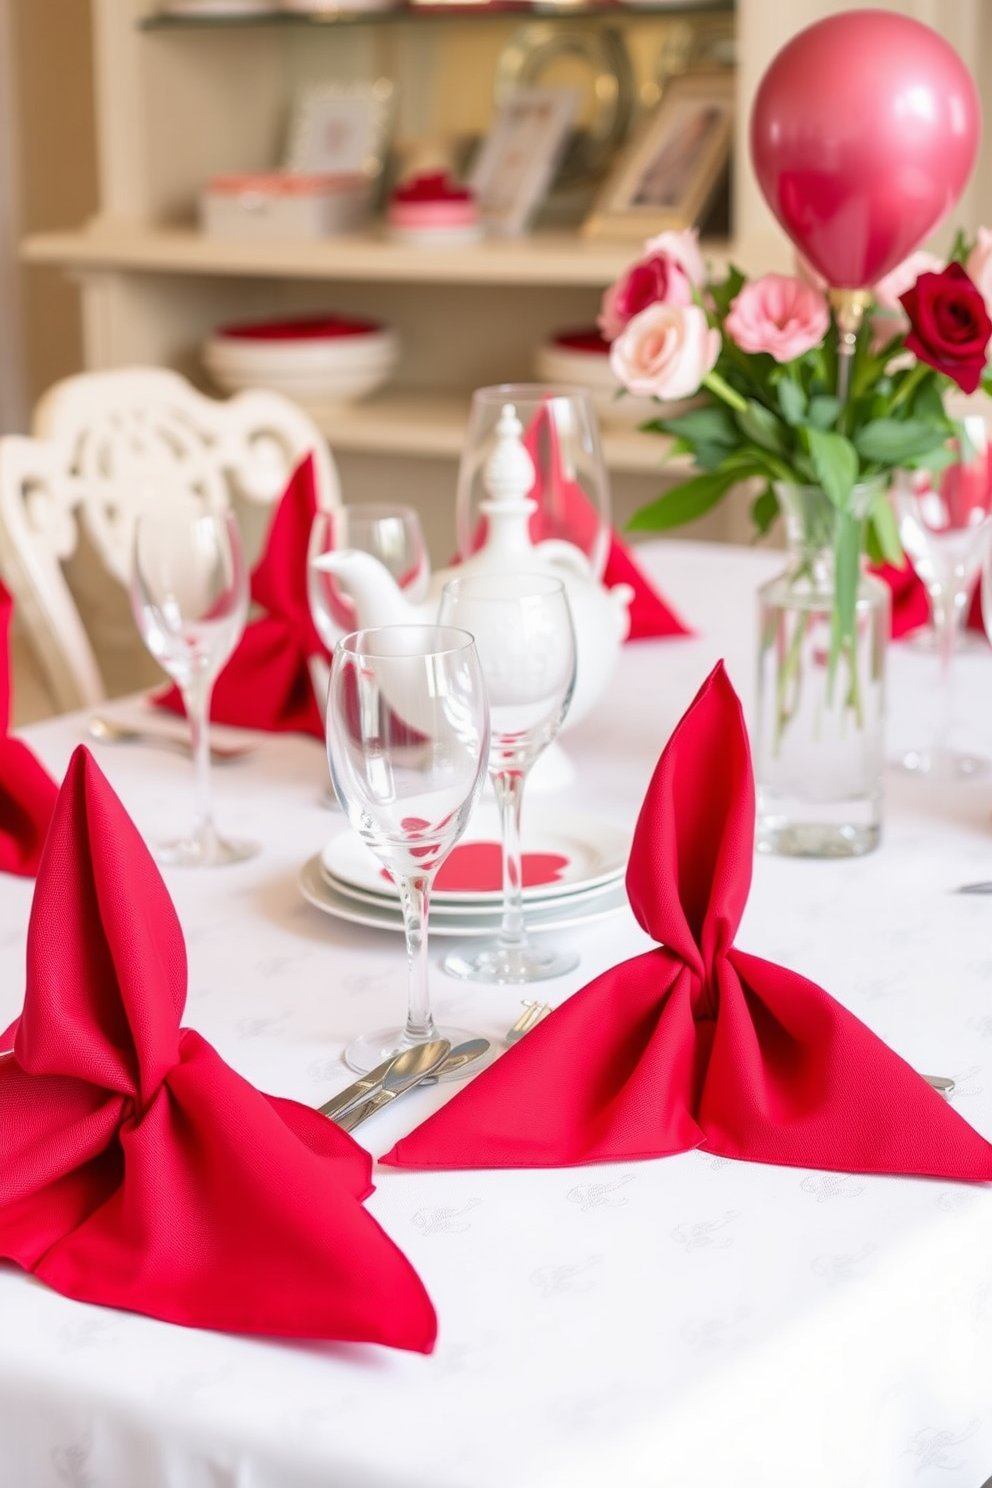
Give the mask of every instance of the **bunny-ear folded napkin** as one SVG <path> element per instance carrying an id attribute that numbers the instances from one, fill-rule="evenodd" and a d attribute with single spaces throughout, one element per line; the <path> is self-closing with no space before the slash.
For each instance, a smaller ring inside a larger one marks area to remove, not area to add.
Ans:
<path id="1" fill-rule="evenodd" d="M 0 1253 L 69 1297 L 149 1314 L 174 1323 L 236 1332 L 375 1342 L 427 1352 L 436 1337 L 435 1313 L 416 1272 L 361 1205 L 371 1191 L 369 1158 L 353 1141 L 317 1112 L 289 1100 L 264 1095 L 232 1070 L 197 1032 L 180 1026 L 188 976 L 183 936 L 167 890 L 138 832 L 91 756 L 81 747 L 70 762 L 39 871 L 28 930 L 26 995 L 21 1016 L 0 1042 Z"/>
<path id="2" fill-rule="evenodd" d="M 219 675 L 212 693 L 210 715 L 213 722 L 271 731 L 299 731 L 323 740 L 324 732 L 308 665 L 312 657 L 329 658 L 312 622 L 307 597 L 307 557 L 310 529 L 317 510 L 312 456 L 307 455 L 297 467 L 275 509 L 264 550 L 251 575 L 251 600 L 260 613 L 250 620 L 234 652 Z M 182 713 L 182 697 L 175 686 L 156 699 L 158 705 Z"/>
<path id="3" fill-rule="evenodd" d="M 26 876 L 36 874 L 59 788 L 26 744 L 7 735 L 10 712 L 10 684 L 9 631 L 12 613 L 12 599 L 0 581 L 0 871 Z"/>
<path id="4" fill-rule="evenodd" d="M 738 700 L 720 664 L 703 686 L 660 757 L 637 823 L 627 877 L 631 908 L 658 946 L 608 971 L 571 997 L 463 1091 L 382 1159 L 396 1166 L 447 1168 L 557 1166 L 664 1156 L 697 1147 L 722 1156 L 779 1164 L 849 1171 L 921 1174 L 973 1180 L 992 1180 L 992 1148 L 915 1071 L 825 991 L 795 972 L 739 950 L 733 943 L 750 888 L 754 832 L 754 791 L 746 732 Z"/>

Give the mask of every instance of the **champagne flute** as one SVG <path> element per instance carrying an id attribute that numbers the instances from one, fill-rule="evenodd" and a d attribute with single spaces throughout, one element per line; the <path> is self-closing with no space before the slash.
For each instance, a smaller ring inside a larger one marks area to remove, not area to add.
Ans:
<path id="1" fill-rule="evenodd" d="M 530 518 L 530 537 L 533 543 L 551 539 L 568 541 L 587 555 L 594 578 L 602 578 L 609 553 L 611 534 L 611 504 L 609 480 L 601 444 L 595 402 L 587 390 L 533 384 L 502 384 L 477 389 L 473 394 L 469 424 L 460 460 L 456 498 L 457 551 L 464 560 L 481 546 L 485 531 L 485 504 L 493 498 L 487 482 L 487 464 L 498 441 L 500 421 L 509 407 L 522 426 L 522 442 L 534 466 L 533 483 L 526 496 L 537 504 Z"/>
<path id="2" fill-rule="evenodd" d="M 926 472 L 900 472 L 895 479 L 893 496 L 902 544 L 929 597 L 937 647 L 941 697 L 936 733 L 930 745 L 910 752 L 902 759 L 903 768 L 918 773 L 954 778 L 967 778 L 985 770 L 989 761 L 954 750 L 950 742 L 953 717 L 952 660 L 963 619 L 992 538 L 992 502 L 986 424 L 982 416 L 968 415 L 960 420 L 962 430 L 956 462 L 946 468 L 935 487 Z"/>
<path id="3" fill-rule="evenodd" d="M 555 737 L 566 713 L 575 683 L 576 651 L 571 615 L 562 581 L 541 574 L 472 575 L 449 581 L 443 589 L 439 620 L 464 627 L 475 636 L 489 695 L 491 729 L 489 768 L 502 818 L 503 914 L 498 939 L 473 953 L 454 951 L 444 959 L 444 970 L 461 978 L 503 984 L 524 984 L 561 975 L 578 965 L 578 954 L 535 944 L 527 935 L 523 914 L 521 852 L 521 811 L 524 786 L 530 768 Z"/>
<path id="4" fill-rule="evenodd" d="M 401 504 L 355 503 L 317 512 L 311 525 L 307 561 L 308 603 L 316 630 L 329 652 L 343 635 L 354 630 L 358 625 L 354 602 L 339 584 L 335 573 L 319 563 L 323 555 L 351 548 L 369 553 L 382 563 L 410 603 L 419 604 L 426 598 L 431 573 L 425 540 L 417 510 Z"/>
<path id="5" fill-rule="evenodd" d="M 396 625 L 354 632 L 340 639 L 333 654 L 327 708 L 327 752 L 334 789 L 356 831 L 398 887 L 403 914 L 408 966 L 408 1011 L 405 1025 L 362 1035 L 345 1050 L 349 1067 L 363 1074 L 410 1045 L 444 1037 L 454 1046 L 473 1036 L 465 1030 L 436 1025 L 432 1014 L 428 980 L 428 922 L 430 891 L 437 870 L 463 833 L 484 781 L 489 748 L 489 715 L 483 671 L 472 636 L 453 626 Z"/>
<path id="6" fill-rule="evenodd" d="M 145 513 L 136 519 L 130 592 L 133 613 L 146 647 L 181 690 L 190 729 L 195 770 L 197 805 L 192 834 L 159 847 L 158 859 L 168 865 L 215 866 L 243 860 L 258 851 L 257 843 L 222 838 L 214 827 L 210 802 L 209 705 L 214 681 L 236 645 L 244 627 L 248 606 L 248 576 L 236 522 L 232 512 L 210 512 L 189 503 L 163 511 Z"/>

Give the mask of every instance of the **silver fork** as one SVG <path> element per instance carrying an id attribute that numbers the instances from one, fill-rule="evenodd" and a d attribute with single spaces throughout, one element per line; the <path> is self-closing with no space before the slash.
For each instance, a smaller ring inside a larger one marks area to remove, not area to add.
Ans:
<path id="1" fill-rule="evenodd" d="M 553 1009 L 551 1005 L 531 1000 L 523 1002 L 524 1011 L 505 1035 L 505 1041 L 509 1046 L 518 1041 L 549 1014 Z"/>

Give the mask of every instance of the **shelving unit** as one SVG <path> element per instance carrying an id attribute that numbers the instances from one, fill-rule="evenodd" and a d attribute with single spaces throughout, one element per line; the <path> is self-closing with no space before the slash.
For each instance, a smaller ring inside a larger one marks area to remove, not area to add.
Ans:
<path id="1" fill-rule="evenodd" d="M 172 365 L 205 386 L 198 348 L 214 326 L 227 320 L 321 308 L 376 316 L 396 326 L 404 349 L 394 384 L 373 400 L 346 410 L 316 410 L 336 454 L 350 499 L 389 494 L 430 508 L 439 551 L 450 552 L 453 470 L 472 386 L 531 377 L 533 350 L 549 331 L 592 323 L 603 290 L 634 256 L 634 244 L 584 241 L 573 231 L 538 232 L 523 239 L 428 251 L 397 245 L 378 232 L 317 243 L 255 244 L 209 241 L 194 226 L 196 201 L 203 182 L 215 172 L 269 168 L 281 156 L 289 115 L 302 87 L 321 80 L 392 76 L 401 106 L 396 130 L 407 139 L 429 136 L 442 101 L 460 128 L 471 113 L 476 125 L 492 77 L 491 50 L 529 19 L 577 26 L 631 26 L 642 41 L 663 17 L 733 11 L 737 31 L 737 141 L 745 139 L 750 100 L 768 62 L 791 33 L 843 5 L 833 0 L 737 0 L 737 4 L 473 7 L 447 6 L 312 16 L 280 11 L 235 18 L 155 15 L 148 0 L 93 0 L 101 196 L 99 216 L 77 231 L 38 235 L 23 244 L 29 262 L 62 265 L 82 286 L 86 360 L 92 368 L 141 363 Z M 788 267 L 792 256 L 757 192 L 743 149 L 734 156 L 733 242 L 708 245 L 711 260 L 734 260 L 751 272 Z M 605 443 L 620 520 L 657 489 L 663 442 L 631 431 L 609 429 Z M 981 54 L 983 0 L 960 0 L 953 14 L 936 20 L 930 0 L 902 0 L 901 9 L 941 28 L 969 59 Z M 974 206 L 990 173 L 984 162 L 958 219 L 973 226 L 992 217 Z M 708 521 L 707 535 L 743 536 L 747 520 L 723 510 Z"/>

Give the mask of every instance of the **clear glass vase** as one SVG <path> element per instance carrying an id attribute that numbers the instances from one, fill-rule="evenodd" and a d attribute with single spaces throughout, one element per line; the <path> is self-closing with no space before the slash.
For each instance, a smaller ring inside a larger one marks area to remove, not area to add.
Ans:
<path id="1" fill-rule="evenodd" d="M 790 556 L 785 571 L 759 589 L 759 666 L 754 761 L 757 801 L 756 849 L 781 855 L 824 858 L 855 856 L 873 850 L 880 840 L 883 797 L 886 650 L 889 636 L 889 589 L 859 562 L 853 628 L 847 635 L 835 635 L 835 550 L 839 523 L 855 523 L 846 536 L 862 551 L 861 530 L 876 487 L 856 487 L 851 515 L 839 514 L 820 487 L 775 486 L 785 521 Z"/>

